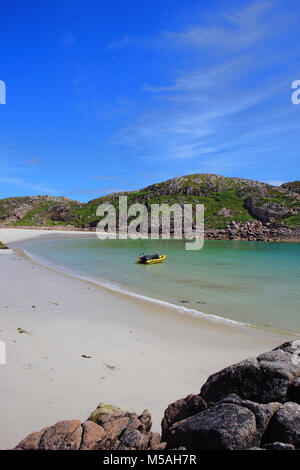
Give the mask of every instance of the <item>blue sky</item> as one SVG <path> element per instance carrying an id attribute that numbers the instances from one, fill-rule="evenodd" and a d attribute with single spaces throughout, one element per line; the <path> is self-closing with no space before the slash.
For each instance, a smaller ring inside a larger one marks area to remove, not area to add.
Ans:
<path id="1" fill-rule="evenodd" d="M 1 46 L 0 79 L 6 82 L 6 104 L 0 104 L 0 197 L 44 194 L 61 195 L 84 201 L 115 191 L 136 189 L 179 175 L 202 172 L 257 179 L 277 184 L 299 178 L 300 128 L 300 107 L 291 103 L 291 83 L 300 77 L 299 47 L 300 31 L 300 5 L 298 0 L 234 1 L 154 0 L 150 2 L 127 0 L 50 0 L 16 0 L 12 2 L 1 2 L 1 19 L 0 42 Z"/>

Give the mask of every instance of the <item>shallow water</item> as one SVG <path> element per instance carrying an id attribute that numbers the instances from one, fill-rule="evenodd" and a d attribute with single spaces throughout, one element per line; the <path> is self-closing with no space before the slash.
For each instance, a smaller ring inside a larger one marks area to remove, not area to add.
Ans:
<path id="1" fill-rule="evenodd" d="M 300 244 L 226 241 L 206 241 L 203 250 L 185 251 L 183 240 L 103 240 L 82 237 L 78 238 L 27 241 L 24 247 L 28 253 L 51 265 L 96 281 L 115 289 L 125 290 L 137 294 L 173 304 L 184 313 L 211 315 L 233 321 L 288 332 L 300 333 L 300 317 L 299 313 L 300 297 Z M 153 252 L 157 249 L 168 256 L 164 263 L 150 266 L 136 264 L 137 255 L 143 251 Z"/>

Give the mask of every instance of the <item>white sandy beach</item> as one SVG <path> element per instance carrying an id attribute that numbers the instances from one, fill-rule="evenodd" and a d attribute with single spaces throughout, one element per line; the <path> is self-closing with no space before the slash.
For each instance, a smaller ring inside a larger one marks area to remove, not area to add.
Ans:
<path id="1" fill-rule="evenodd" d="M 7 350 L 7 365 L 0 365 L 1 383 L 0 420 L 0 448 L 11 448 L 29 433 L 60 420 L 76 418 L 85 420 L 100 401 L 140 412 L 148 407 L 153 417 L 153 430 L 159 430 L 164 410 L 169 403 L 190 393 L 197 393 L 209 375 L 230 364 L 270 349 L 290 338 L 262 330 L 219 323 L 210 320 L 193 318 L 142 300 L 111 292 L 94 284 L 71 277 L 42 266 L 28 259 L 19 252 L 10 250 L 0 250 L 0 340 L 5 342 Z M 56 232 L 37 230 L 1 229 L 0 240 L 7 244 L 44 234 L 57 236 Z M 20 334 L 17 328 L 21 328 L 26 331 Z M 69 232 L 58 232 L 65 237 Z M 92 358 L 82 358 L 83 354 Z"/>

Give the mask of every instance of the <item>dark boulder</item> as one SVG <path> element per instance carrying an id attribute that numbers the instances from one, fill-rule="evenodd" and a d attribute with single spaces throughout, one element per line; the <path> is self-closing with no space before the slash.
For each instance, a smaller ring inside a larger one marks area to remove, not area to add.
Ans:
<path id="1" fill-rule="evenodd" d="M 300 404 L 300 377 L 298 377 L 290 386 L 288 394 L 288 399 L 293 402 Z"/>
<path id="2" fill-rule="evenodd" d="M 284 403 L 288 398 L 289 388 L 292 386 L 300 372 L 300 364 L 294 365 L 292 359 L 292 343 L 286 343 L 270 352 L 262 354 L 256 358 L 251 358 L 228 367 L 219 372 L 210 376 L 201 389 L 201 395 L 204 399 L 210 405 L 220 400 L 233 393 L 238 395 L 242 398 L 260 403 L 279 402 Z"/>
<path id="3" fill-rule="evenodd" d="M 201 395 L 210 406 L 231 394 L 236 394 L 242 398 L 247 399 L 256 400 L 260 395 L 260 366 L 256 358 L 252 358 L 230 366 L 216 373 L 211 375 L 201 389 Z"/>
<path id="4" fill-rule="evenodd" d="M 276 441 L 280 442 L 294 445 L 296 448 L 300 448 L 300 405 L 292 402 L 288 402 L 283 404 L 280 408 L 274 415 L 270 422 L 267 432 L 264 438 L 264 443 L 276 442 Z"/>
<path id="5" fill-rule="evenodd" d="M 258 403 L 248 400 L 241 400 L 237 395 L 232 395 L 222 400 L 222 403 L 231 403 L 239 405 L 249 409 L 255 415 L 256 421 L 256 435 L 253 444 L 256 445 L 260 445 L 261 439 L 265 432 L 273 415 L 277 412 L 281 405 L 277 402 L 273 402 L 266 404 L 262 404 Z"/>
<path id="6" fill-rule="evenodd" d="M 190 417 L 202 411 L 207 408 L 207 404 L 199 394 L 197 395 L 188 395 L 187 397 L 180 399 L 173 403 L 168 406 L 164 413 L 164 417 L 161 424 L 162 428 L 162 440 L 165 440 L 165 434 L 168 428 L 172 426 L 176 422 L 180 421 L 188 417 Z"/>
<path id="7" fill-rule="evenodd" d="M 245 449 L 251 447 L 254 443 L 257 429 L 255 416 L 252 411 L 242 406 L 230 403 L 221 403 L 201 412 L 196 415 L 176 423 L 166 431 L 167 445 L 168 448 L 176 448 L 183 446 L 188 450 L 222 450 Z"/>
<path id="8" fill-rule="evenodd" d="M 300 365 L 294 360 L 295 342 L 287 342 L 270 351 L 230 366 L 211 376 L 203 386 L 200 395 L 191 395 L 172 404 L 166 409 L 164 418 L 162 422 L 162 435 L 169 449 L 184 447 L 188 449 L 230 449 L 261 448 L 264 444 L 268 449 L 274 443 L 274 449 L 288 445 L 300 447 L 300 406 L 296 403 L 287 403 L 292 397 L 295 402 L 299 400 L 300 382 Z M 203 408 L 199 413 L 199 406 Z"/>

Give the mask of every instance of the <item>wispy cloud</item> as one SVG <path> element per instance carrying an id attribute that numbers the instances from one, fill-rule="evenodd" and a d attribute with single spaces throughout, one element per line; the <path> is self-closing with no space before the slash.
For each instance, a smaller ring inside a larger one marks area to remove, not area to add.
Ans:
<path id="1" fill-rule="evenodd" d="M 267 40 L 283 33 L 289 23 L 281 20 L 280 13 L 276 11 L 277 2 L 267 1 L 265 2 L 249 2 L 246 7 L 235 10 L 226 10 L 214 18 L 213 26 L 194 25 L 187 27 L 182 31 L 165 31 L 161 36 L 167 47 L 181 47 L 183 54 L 188 53 L 195 63 L 187 71 L 181 70 L 173 75 L 167 84 L 155 84 L 143 83 L 142 90 L 153 98 L 148 112 L 136 117 L 135 121 L 122 128 L 113 137 L 112 144 L 129 147 L 139 158 L 151 161 L 173 160 L 193 161 L 205 171 L 221 172 L 253 165 L 258 157 L 258 151 L 268 159 L 273 147 L 271 137 L 273 127 L 281 128 L 281 118 L 277 116 L 276 101 L 286 93 L 286 89 L 289 85 L 287 69 L 277 70 L 276 66 L 287 54 L 286 49 L 275 48 Z M 199 65 L 202 53 L 206 59 L 211 53 L 210 66 Z M 262 136 L 266 137 L 266 141 L 262 142 Z M 258 138 L 261 146 L 257 148 Z"/>
<path id="2" fill-rule="evenodd" d="M 0 148 L 1 166 L 1 173 L 0 180 L 2 192 L 4 197 L 6 193 L 12 189 L 16 190 L 18 186 L 23 192 L 28 191 L 32 193 L 55 195 L 59 195 L 59 190 L 47 182 L 39 179 L 37 184 L 37 178 L 36 174 L 33 180 L 32 176 L 36 172 L 35 167 L 39 167 L 40 157 L 35 157 L 25 160 L 21 157 L 17 157 L 18 153 L 17 149 L 8 145 L 4 145 L 2 150 Z"/>
<path id="3" fill-rule="evenodd" d="M 15 186 L 19 186 L 25 189 L 32 191 L 38 192 L 38 191 L 42 194 L 58 195 L 58 191 L 43 184 L 32 184 L 25 181 L 19 178 L 11 177 L 0 177 L 0 183 Z"/>
<path id="4" fill-rule="evenodd" d="M 241 49 L 253 44 L 270 32 L 274 30 L 264 23 L 265 14 L 274 8 L 275 3 L 271 1 L 258 1 L 248 5 L 244 8 L 239 10 L 219 13 L 216 19 L 222 24 L 209 27 L 196 25 L 188 27 L 185 31 L 178 32 L 172 31 L 168 31 L 164 33 L 165 37 L 173 41 L 175 45 L 184 47 L 190 45 L 199 47 L 208 46 L 214 46 L 218 48 L 230 48 L 231 50 Z"/>
<path id="5" fill-rule="evenodd" d="M 207 76 L 199 84 L 195 84 L 195 75 L 206 76 L 203 71 L 181 77 L 173 86 L 168 87 L 168 97 L 160 96 L 168 103 L 148 115 L 140 116 L 137 122 L 120 130 L 113 140 L 114 144 L 125 144 L 136 150 L 145 154 L 145 148 L 150 150 L 150 158 L 158 158 L 185 159 L 220 152 L 230 145 L 236 144 L 237 136 L 232 136 L 230 131 L 224 134 L 228 121 L 267 100 L 277 91 L 280 84 L 251 90 L 235 89 L 231 88 L 233 81 L 247 73 L 247 68 L 242 68 L 242 74 L 239 70 L 238 65 L 230 67 L 233 78 L 229 75 L 223 75 L 222 88 L 218 87 L 218 80 L 222 75 L 220 70 L 208 71 Z M 248 135 L 249 130 L 246 125 L 242 131 Z M 171 91 L 181 92 L 170 96 Z M 242 130 L 239 122 L 238 127 Z"/>
<path id="6" fill-rule="evenodd" d="M 204 70 L 195 70 L 189 73 L 175 78 L 173 84 L 166 86 L 160 86 L 156 87 L 145 84 L 141 87 L 144 91 L 148 91 L 153 93 L 164 92 L 174 92 L 185 91 L 183 92 L 202 90 L 209 86 L 217 80 L 222 78 L 223 81 L 229 74 L 232 75 L 232 71 L 238 66 L 242 66 L 246 59 L 239 59 L 238 61 L 234 61 L 230 63 L 224 64 L 220 66 L 214 67 Z"/>

